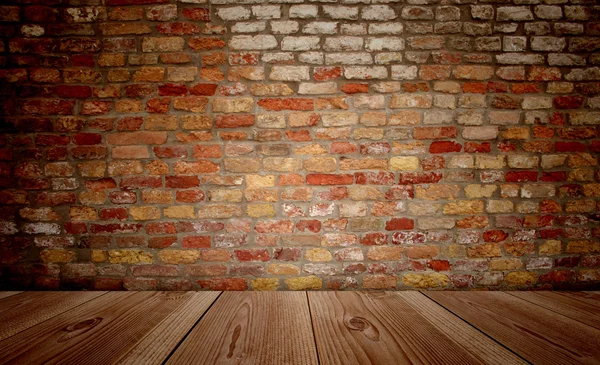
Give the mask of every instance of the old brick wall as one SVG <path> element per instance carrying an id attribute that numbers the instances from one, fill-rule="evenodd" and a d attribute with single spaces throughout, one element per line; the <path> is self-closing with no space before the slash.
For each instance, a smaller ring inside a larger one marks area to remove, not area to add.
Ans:
<path id="1" fill-rule="evenodd" d="M 6 0 L 0 7 L 0 70 L 2 115 L 0 142 L 0 288 L 60 289 L 212 289 L 216 290 L 478 288 L 594 288 L 600 280 L 600 173 L 597 166 L 600 146 L 600 8 L 594 0 L 240 0 Z"/>

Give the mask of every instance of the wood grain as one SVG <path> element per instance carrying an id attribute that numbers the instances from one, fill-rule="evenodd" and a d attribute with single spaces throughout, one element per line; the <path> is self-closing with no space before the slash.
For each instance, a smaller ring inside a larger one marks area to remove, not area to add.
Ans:
<path id="1" fill-rule="evenodd" d="M 320 362 L 322 364 L 480 364 L 484 362 L 479 357 L 475 356 L 431 322 L 424 318 L 421 313 L 408 303 L 412 298 L 404 293 L 382 292 L 363 293 L 359 292 L 309 292 L 309 298 Z M 460 319 L 454 318 L 452 325 L 459 330 L 466 328 L 458 324 Z"/>
<path id="2" fill-rule="evenodd" d="M 513 291 L 515 292 L 507 292 L 512 295 L 565 316 L 600 330 L 600 307 L 578 299 L 574 296 L 567 293 L 561 293 L 541 291 L 535 292 L 523 292 Z"/>
<path id="3" fill-rule="evenodd" d="M 434 302 L 419 292 L 403 292 L 398 294 L 416 311 L 424 318 L 431 323 L 438 329 L 454 340 L 459 346 L 464 348 L 484 363 L 489 364 L 509 365 L 514 364 L 527 364 L 527 362 L 492 339 L 476 329 Z"/>
<path id="4" fill-rule="evenodd" d="M 105 292 L 79 292 L 75 293 L 65 292 L 25 292 L 18 295 L 9 296 L 4 298 L 0 305 L 0 341 L 58 315 L 105 294 Z"/>
<path id="5" fill-rule="evenodd" d="M 167 364 L 256 364 L 267 365 L 318 364 L 306 294 L 301 292 L 224 292 L 189 335 L 172 355 Z"/>
<path id="6" fill-rule="evenodd" d="M 0 342 L 0 363 L 39 364 L 100 364 L 115 363 L 140 346 L 149 351 L 154 351 L 165 356 L 187 332 L 188 326 L 181 328 L 178 336 L 171 333 L 165 341 L 154 348 L 147 346 L 148 336 L 158 337 L 159 333 L 152 333 L 157 329 L 165 329 L 168 322 L 178 315 L 183 304 L 191 300 L 197 300 L 199 296 L 207 296 L 210 300 L 204 300 L 204 305 L 197 306 L 196 318 L 200 317 L 211 301 L 217 297 L 217 292 L 192 293 L 172 292 L 110 292 L 78 307 L 71 311 L 64 313 Z M 144 358 L 156 360 L 160 355 L 145 354 Z M 180 330 L 173 327 L 170 331 Z M 158 362 L 165 360 L 161 358 Z"/>
<path id="7" fill-rule="evenodd" d="M 21 291 L 2 291 L 4 292 L 0 292 L 0 300 L 22 293 L 24 293 Z"/>
<path id="8" fill-rule="evenodd" d="M 597 364 L 600 357 L 600 349 L 598 342 L 600 331 L 596 329 L 550 310 L 503 292 L 427 292 L 426 295 L 479 329 L 503 344 L 529 361 L 536 364 Z"/>
<path id="9" fill-rule="evenodd" d="M 585 292 L 556 292 L 562 295 L 571 297 L 572 298 L 581 301 L 590 305 L 595 306 L 600 308 L 600 292 L 588 292 L 590 291 Z"/>
<path id="10" fill-rule="evenodd" d="M 149 333 L 134 346 L 132 350 L 122 357 L 118 363 L 123 365 L 128 364 L 134 365 L 141 364 L 161 364 L 183 339 L 209 307 L 218 297 L 221 292 L 199 292 L 191 294 L 190 299 L 186 301 L 178 308 L 165 318 Z"/>

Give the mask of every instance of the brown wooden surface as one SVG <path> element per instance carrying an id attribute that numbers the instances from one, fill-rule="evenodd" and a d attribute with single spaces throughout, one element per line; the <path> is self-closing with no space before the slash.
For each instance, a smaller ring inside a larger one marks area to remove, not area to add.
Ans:
<path id="1" fill-rule="evenodd" d="M 527 301 L 505 292 L 426 292 L 427 296 L 473 325 L 527 360 L 535 364 L 598 364 L 600 357 L 600 331 L 592 327 Z"/>
<path id="2" fill-rule="evenodd" d="M 189 326 L 182 328 L 172 328 L 168 331 L 180 331 L 176 336 L 171 332 L 161 345 L 158 341 L 154 348 L 147 345 L 147 336 L 158 338 L 161 334 L 152 331 L 166 328 L 166 323 L 173 321 L 179 314 L 180 308 L 187 302 L 205 296 L 204 305 L 195 306 L 195 319 L 199 318 L 217 296 L 217 292 L 194 293 L 190 292 L 112 292 L 101 296 L 70 311 L 57 316 L 8 338 L 0 343 L 0 363 L 8 362 L 17 364 L 113 364 L 140 346 L 151 352 L 156 351 L 163 356 L 158 362 L 162 361 L 185 335 Z M 157 360 L 150 354 L 146 353 L 143 358 Z"/>
<path id="3" fill-rule="evenodd" d="M 600 364 L 600 292 L 310 292 L 0 292 L 0 356 L 1 364 L 251 364 L 383 364 L 527 364 Z"/>
<path id="4" fill-rule="evenodd" d="M 193 293 L 189 299 L 183 302 L 181 306 L 172 312 L 166 317 L 142 339 L 126 354 L 120 359 L 119 364 L 129 364 L 133 365 L 142 364 L 146 365 L 151 364 L 161 364 L 166 360 L 169 355 L 193 327 L 210 306 L 219 296 L 220 292 L 200 292 L 198 293 Z"/>
<path id="5" fill-rule="evenodd" d="M 402 296 L 413 309 L 421 315 L 421 317 L 428 321 L 447 336 L 451 338 L 459 345 L 486 364 L 496 364 L 507 365 L 526 364 L 527 362 L 476 329 L 470 325 L 435 303 L 421 293 L 417 292 L 403 292 Z"/>
<path id="6" fill-rule="evenodd" d="M 417 296 L 402 292 L 372 293 L 350 292 L 309 292 L 309 299 L 320 360 L 321 364 L 461 364 L 501 363 L 503 359 L 515 363 L 514 355 L 494 356 L 493 351 L 502 352 L 499 345 L 486 341 L 493 347 L 492 351 L 484 350 L 482 356 L 476 356 L 468 349 L 448 335 L 448 329 L 440 330 L 436 322 L 432 323 L 423 316 L 423 311 L 415 308 L 422 304 L 419 293 L 413 293 Z M 463 332 L 468 326 L 458 319 L 445 316 L 461 338 L 467 334 Z M 479 340 L 486 336 L 471 330 L 468 334 Z M 430 315 L 440 315 L 444 310 L 438 306 Z"/>
<path id="7" fill-rule="evenodd" d="M 273 365 L 318 364 L 306 293 L 302 292 L 224 292 L 171 357 L 167 364 L 250 364 Z"/>
<path id="8" fill-rule="evenodd" d="M 21 291 L 6 291 L 4 292 L 0 292 L 0 300 L 1 300 L 24 292 Z"/>
<path id="9" fill-rule="evenodd" d="M 105 292 L 26 292 L 18 295 L 14 295 L 6 297 L 0 302 L 0 341 L 38 324 L 57 315 L 68 311 L 82 304 L 105 294 Z"/>
<path id="10" fill-rule="evenodd" d="M 600 308 L 600 292 L 559 292 L 559 294 L 569 296 L 577 300 L 581 301 L 590 305 L 595 306 Z"/>
<path id="11" fill-rule="evenodd" d="M 562 315 L 593 327 L 600 330 L 600 306 L 580 300 L 574 295 L 570 293 L 561 293 L 553 292 L 539 291 L 537 292 L 511 292 L 510 294 L 539 306 L 553 311 Z"/>

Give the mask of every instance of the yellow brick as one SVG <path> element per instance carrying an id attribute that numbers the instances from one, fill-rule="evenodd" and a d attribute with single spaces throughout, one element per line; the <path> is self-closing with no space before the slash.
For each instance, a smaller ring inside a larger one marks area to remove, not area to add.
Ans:
<path id="1" fill-rule="evenodd" d="M 250 187 L 254 188 L 265 187 L 274 187 L 275 185 L 275 176 L 273 175 L 267 175 L 263 176 L 259 175 L 246 175 L 246 186 L 250 188 Z"/>
<path id="2" fill-rule="evenodd" d="M 154 204 L 171 204 L 173 201 L 172 191 L 154 190 L 143 190 L 142 193 L 142 198 L 145 203 Z"/>
<path id="3" fill-rule="evenodd" d="M 498 260 L 494 260 L 490 261 L 490 269 L 492 270 L 499 271 L 503 271 L 516 270 L 522 268 L 522 264 L 521 260 L 517 259 L 496 259 Z"/>
<path id="4" fill-rule="evenodd" d="M 299 148 L 294 148 L 294 153 L 297 155 L 318 155 L 327 154 L 328 150 L 321 145 L 319 144 L 312 144 L 307 146 Z"/>
<path id="5" fill-rule="evenodd" d="M 435 288 L 444 287 L 448 285 L 449 279 L 447 275 L 438 273 L 432 273 L 428 274 L 406 274 L 402 277 L 402 281 L 404 285 L 412 287 L 424 289 L 429 288 Z"/>
<path id="6" fill-rule="evenodd" d="M 160 213 L 159 209 L 155 207 L 143 206 L 135 206 L 129 208 L 129 213 L 134 220 L 151 220 L 160 219 Z"/>
<path id="7" fill-rule="evenodd" d="M 308 276 L 306 277 L 300 277 L 285 279 L 285 283 L 290 290 L 314 290 L 322 288 L 322 279 L 315 276 Z"/>
<path id="8" fill-rule="evenodd" d="M 91 258 L 92 262 L 104 262 L 108 260 L 108 254 L 106 251 L 102 250 L 92 250 L 91 253 Z"/>
<path id="9" fill-rule="evenodd" d="M 190 264 L 194 263 L 200 259 L 200 251 L 196 250 L 161 250 L 158 254 L 158 258 L 163 262 L 167 264 Z"/>
<path id="10" fill-rule="evenodd" d="M 304 169 L 310 172 L 334 172 L 337 168 L 337 163 L 335 157 L 315 157 L 304 161 Z"/>
<path id="11" fill-rule="evenodd" d="M 227 202 L 238 203 L 242 201 L 242 190 L 220 189 L 216 189 L 208 191 L 208 197 L 211 202 Z"/>
<path id="12" fill-rule="evenodd" d="M 306 260 L 314 262 L 325 262 L 330 261 L 332 260 L 332 256 L 330 252 L 328 250 L 320 248 L 315 248 L 313 249 L 309 249 L 306 251 L 304 256 Z"/>
<path id="13" fill-rule="evenodd" d="M 164 208 L 163 212 L 164 216 L 168 218 L 191 219 L 195 218 L 194 210 L 194 206 L 172 206 L 170 207 Z"/>
<path id="14" fill-rule="evenodd" d="M 410 171 L 419 169 L 419 158 L 412 156 L 399 156 L 390 158 L 390 168 L 393 170 Z"/>
<path id="15" fill-rule="evenodd" d="M 113 264 L 126 264 L 149 263 L 153 263 L 154 261 L 152 256 L 150 253 L 139 250 L 111 250 L 108 252 L 109 258 L 109 262 Z"/>
<path id="16" fill-rule="evenodd" d="M 264 291 L 272 291 L 277 290 L 277 289 L 279 285 L 279 279 L 275 278 L 258 278 L 250 281 L 253 290 Z"/>
<path id="17" fill-rule="evenodd" d="M 539 254 L 546 255 L 551 255 L 560 254 L 561 252 L 561 248 L 562 246 L 561 241 L 555 240 L 548 240 L 539 246 Z"/>
<path id="18" fill-rule="evenodd" d="M 257 218 L 262 217 L 274 217 L 275 215 L 275 211 L 273 205 L 269 204 L 249 204 L 247 207 L 247 216 Z"/>
<path id="19" fill-rule="evenodd" d="M 506 275 L 505 278 L 506 283 L 513 286 L 528 285 L 534 284 L 537 280 L 537 274 L 533 272 L 523 271 L 521 272 L 511 272 Z"/>
<path id="20" fill-rule="evenodd" d="M 480 200 L 468 201 L 470 200 L 463 200 L 459 201 L 453 202 L 444 205 L 443 210 L 443 214 L 448 215 L 460 215 L 475 214 L 482 213 L 484 208 L 484 203 Z"/>
<path id="21" fill-rule="evenodd" d="M 65 263 L 73 261 L 76 257 L 76 253 L 72 251 L 64 250 L 44 250 L 40 252 L 40 257 L 43 262 L 50 263 Z"/>
<path id="22" fill-rule="evenodd" d="M 492 196 L 497 189 L 497 186 L 493 185 L 485 185 L 471 184 L 466 186 L 464 190 L 466 197 L 471 198 L 488 198 Z"/>

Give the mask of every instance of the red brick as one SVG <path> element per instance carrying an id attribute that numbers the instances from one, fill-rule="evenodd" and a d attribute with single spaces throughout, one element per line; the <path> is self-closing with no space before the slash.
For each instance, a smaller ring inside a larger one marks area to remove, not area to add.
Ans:
<path id="1" fill-rule="evenodd" d="M 211 240 L 210 236 L 186 236 L 182 238 L 182 247 L 185 248 L 210 248 L 211 246 Z"/>
<path id="2" fill-rule="evenodd" d="M 219 279 L 201 280 L 197 282 L 201 287 L 206 289 L 222 291 L 226 290 L 231 291 L 243 291 L 248 289 L 247 280 L 242 278 L 217 278 Z"/>
<path id="3" fill-rule="evenodd" d="M 315 233 L 319 232 L 321 229 L 321 222 L 317 220 L 300 220 L 296 225 L 296 229 L 299 231 L 304 232 L 309 231 Z"/>
<path id="4" fill-rule="evenodd" d="M 267 110 L 276 111 L 286 110 L 309 111 L 314 110 L 314 103 L 312 99 L 304 98 L 266 98 L 258 101 L 258 105 Z"/>
<path id="5" fill-rule="evenodd" d="M 506 174 L 506 181 L 509 182 L 532 182 L 537 181 L 538 177 L 538 172 L 534 171 L 508 171 Z"/>
<path id="6" fill-rule="evenodd" d="M 458 134 L 457 127 L 415 127 L 413 133 L 413 137 L 420 140 L 431 139 L 437 139 L 456 138 Z"/>
<path id="7" fill-rule="evenodd" d="M 462 150 L 462 146 L 458 143 L 457 143 L 450 141 L 435 141 L 431 143 L 429 150 L 430 153 L 442 153 L 459 152 Z"/>
<path id="8" fill-rule="evenodd" d="M 367 84 L 360 84 L 350 83 L 348 84 L 344 84 L 341 89 L 341 91 L 347 94 L 366 93 L 368 93 L 369 89 L 369 85 Z"/>
<path id="9" fill-rule="evenodd" d="M 125 189 L 148 188 L 155 188 L 162 187 L 162 179 L 159 177 L 145 177 L 139 176 L 141 177 L 126 177 L 121 179 L 120 184 L 120 188 Z"/>
<path id="10" fill-rule="evenodd" d="M 584 152 L 587 150 L 587 146 L 585 144 L 578 142 L 556 142 L 554 143 L 555 151 L 558 152 Z"/>
<path id="11" fill-rule="evenodd" d="M 342 67 L 327 66 L 325 67 L 315 67 L 313 76 L 316 81 L 328 81 L 340 78 L 342 73 Z"/>
<path id="12" fill-rule="evenodd" d="M 224 48 L 226 44 L 223 40 L 215 37 L 193 37 L 188 40 L 189 47 L 196 51 L 200 50 L 204 50 L 217 49 Z"/>
<path id="13" fill-rule="evenodd" d="M 182 15 L 187 19 L 197 21 L 210 21 L 210 12 L 208 8 L 184 8 L 182 11 Z"/>
<path id="14" fill-rule="evenodd" d="M 133 145 L 142 144 L 162 144 L 166 143 L 167 139 L 167 132 L 151 132 L 145 131 L 143 132 L 128 132 L 112 133 L 107 136 L 107 143 L 114 145 Z"/>
<path id="15" fill-rule="evenodd" d="M 171 222 L 153 222 L 146 224 L 145 229 L 148 235 L 172 234 L 176 234 L 177 232 L 175 224 Z"/>
<path id="16" fill-rule="evenodd" d="M 270 255 L 266 249 L 246 249 L 244 250 L 234 250 L 234 257 L 239 261 L 245 262 L 250 261 L 270 261 Z"/>
<path id="17" fill-rule="evenodd" d="M 491 144 L 488 142 L 476 143 L 478 142 L 466 142 L 465 145 L 465 152 L 468 153 L 487 153 L 491 152 Z"/>
<path id="18" fill-rule="evenodd" d="M 158 91 L 160 96 L 185 96 L 188 94 L 188 90 L 186 85 L 182 84 L 163 84 L 158 87 Z"/>
<path id="19" fill-rule="evenodd" d="M 142 224 L 123 223 L 118 224 L 91 224 L 91 233 L 98 234 L 104 234 L 109 233 L 113 234 L 124 233 L 132 233 L 139 232 L 142 228 Z"/>
<path id="20" fill-rule="evenodd" d="M 73 135 L 73 142 L 77 145 L 92 145 L 101 144 L 102 142 L 102 137 L 100 134 L 94 133 L 80 133 Z"/>
<path id="21" fill-rule="evenodd" d="M 50 146 L 63 145 L 67 145 L 71 142 L 69 136 L 63 135 L 36 135 L 35 138 L 35 144 L 38 146 Z"/>
<path id="22" fill-rule="evenodd" d="M 558 182 L 565 181 L 567 180 L 567 176 L 566 172 L 562 171 L 557 171 L 559 172 L 543 172 L 540 181 L 549 182 Z"/>
<path id="23" fill-rule="evenodd" d="M 406 230 L 410 230 L 414 229 L 414 220 L 407 218 L 392 218 L 392 219 L 386 222 L 385 230 L 389 231 Z"/>
<path id="24" fill-rule="evenodd" d="M 145 110 L 150 113 L 157 113 L 164 114 L 168 112 L 170 104 L 170 99 L 168 98 L 152 98 L 147 101 L 146 104 Z"/>
<path id="25" fill-rule="evenodd" d="M 99 210 L 98 215 L 100 220 L 118 220 L 123 221 L 128 219 L 128 212 L 126 208 L 103 208 Z"/>
<path id="26" fill-rule="evenodd" d="M 198 187 L 200 184 L 200 179 L 196 176 L 166 176 L 166 187 L 171 188 L 185 188 Z"/>
<path id="27" fill-rule="evenodd" d="M 489 230 L 484 232 L 483 237 L 484 241 L 487 242 L 494 242 L 496 243 L 501 242 L 505 240 L 509 237 L 509 234 L 501 230 Z"/>
<path id="28" fill-rule="evenodd" d="M 512 93 L 516 94 L 533 93 L 541 93 L 542 91 L 537 84 L 512 84 L 511 89 Z"/>
<path id="29" fill-rule="evenodd" d="M 311 135 L 310 135 L 309 131 L 305 130 L 293 131 L 290 130 L 286 131 L 286 136 L 288 140 L 300 142 L 307 141 L 311 141 L 312 139 Z"/>
<path id="30" fill-rule="evenodd" d="M 449 271 L 450 269 L 450 265 L 449 261 L 445 260 L 430 260 L 426 263 L 428 267 L 435 271 Z"/>
<path id="31" fill-rule="evenodd" d="M 584 100 L 584 96 L 573 95 L 568 96 L 559 96 L 555 97 L 553 101 L 555 108 L 560 109 L 575 109 L 580 108 L 583 104 Z"/>
<path id="32" fill-rule="evenodd" d="M 306 180 L 307 184 L 312 185 L 349 185 L 353 183 L 354 178 L 352 174 L 343 174 L 339 175 L 331 174 L 306 174 Z"/>
<path id="33" fill-rule="evenodd" d="M 508 90 L 508 86 L 506 83 L 491 81 L 490 80 L 487 84 L 487 91 L 494 93 L 498 93 L 507 92 Z"/>
<path id="34" fill-rule="evenodd" d="M 214 95 L 217 89 L 218 85 L 216 84 L 209 84 L 203 83 L 205 84 L 197 84 L 190 88 L 189 91 L 191 95 L 202 96 L 210 96 Z"/>
<path id="35" fill-rule="evenodd" d="M 92 96 L 92 92 L 90 86 L 70 85 L 60 85 L 56 87 L 57 94 L 62 98 L 88 98 Z"/>
<path id="36" fill-rule="evenodd" d="M 254 115 L 248 114 L 233 114 L 231 115 L 218 115 L 215 122 L 217 128 L 239 128 L 253 126 L 255 122 Z"/>
<path id="37" fill-rule="evenodd" d="M 439 182 L 442 178 L 442 174 L 437 172 L 431 172 L 427 173 L 421 172 L 410 172 L 406 173 L 400 173 L 399 184 L 428 184 L 435 183 Z"/>
<path id="38" fill-rule="evenodd" d="M 467 82 L 462 85 L 462 89 L 463 93 L 470 93 L 485 94 L 487 87 L 487 85 L 483 83 L 479 82 Z"/>
<path id="39" fill-rule="evenodd" d="M 177 35 L 191 35 L 200 33 L 200 28 L 196 25 L 192 23 L 182 22 L 171 22 L 169 23 L 165 23 L 157 25 L 157 30 L 160 34 Z"/>
<path id="40" fill-rule="evenodd" d="M 204 192 L 200 190 L 180 190 L 176 192 L 176 202 L 194 203 L 201 202 L 204 200 L 205 196 Z"/>

